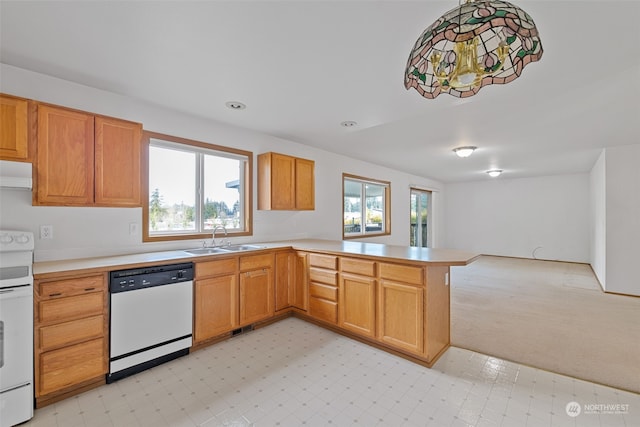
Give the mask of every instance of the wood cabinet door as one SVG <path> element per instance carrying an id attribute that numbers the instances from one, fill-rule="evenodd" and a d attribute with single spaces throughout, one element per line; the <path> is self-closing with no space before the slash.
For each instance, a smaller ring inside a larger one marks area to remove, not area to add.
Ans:
<path id="1" fill-rule="evenodd" d="M 272 269 L 267 268 L 240 273 L 240 325 L 244 326 L 273 316 L 274 312 L 273 295 L 273 276 Z"/>
<path id="2" fill-rule="evenodd" d="M 315 162 L 307 159 L 295 158 L 295 208 L 298 210 L 315 210 L 315 177 L 314 168 Z"/>
<path id="3" fill-rule="evenodd" d="M 38 375 L 36 379 L 36 397 L 48 394 L 103 375 L 107 372 L 104 348 L 104 337 L 79 344 L 40 354 L 38 362 L 39 364 Z"/>
<path id="4" fill-rule="evenodd" d="M 49 205 L 77 205 L 82 206 L 93 205 L 94 199 L 94 116 L 80 112 L 43 105 L 38 105 L 37 166 L 37 178 L 35 204 Z"/>
<path id="5" fill-rule="evenodd" d="M 340 275 L 339 297 L 339 325 L 343 328 L 362 335 L 370 337 L 375 337 L 375 305 L 376 279 L 372 278 L 344 273 Z"/>
<path id="6" fill-rule="evenodd" d="M 423 299 L 424 291 L 422 287 L 381 279 L 379 283 L 378 302 L 378 339 L 386 344 L 421 355 L 423 351 L 424 331 L 424 306 Z"/>
<path id="7" fill-rule="evenodd" d="M 9 160 L 26 160 L 29 158 L 28 141 L 28 100 L 4 95 L 0 95 L 0 159 Z"/>
<path id="8" fill-rule="evenodd" d="M 238 297 L 237 274 L 229 275 L 199 280 L 195 281 L 195 302 L 194 341 L 199 342 L 217 336 L 235 329 L 239 326 L 238 315 Z"/>
<path id="9" fill-rule="evenodd" d="M 278 210 L 292 210 L 296 208 L 295 197 L 296 197 L 295 182 L 295 158 L 288 156 L 275 153 L 271 153 L 271 209 Z"/>
<path id="10" fill-rule="evenodd" d="M 308 311 L 308 285 L 307 262 L 307 253 L 295 253 L 293 261 L 293 272 L 292 283 L 289 289 L 289 304 L 301 310 Z"/>
<path id="11" fill-rule="evenodd" d="M 97 116 L 95 120 L 95 204 L 106 206 L 141 206 L 141 176 L 142 124 L 135 123 L 117 119 Z"/>
<path id="12" fill-rule="evenodd" d="M 290 252 L 280 252 L 275 255 L 275 310 L 277 311 L 285 309 L 290 306 L 289 295 L 289 288 L 293 286 L 294 266 L 294 253 Z"/>

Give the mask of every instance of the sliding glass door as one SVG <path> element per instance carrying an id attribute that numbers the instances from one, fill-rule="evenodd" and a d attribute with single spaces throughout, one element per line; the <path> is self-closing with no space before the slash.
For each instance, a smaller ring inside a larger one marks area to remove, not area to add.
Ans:
<path id="1" fill-rule="evenodd" d="M 427 247 L 431 247 L 430 216 L 432 193 L 426 190 L 421 190 L 412 188 L 410 194 L 410 246 Z"/>

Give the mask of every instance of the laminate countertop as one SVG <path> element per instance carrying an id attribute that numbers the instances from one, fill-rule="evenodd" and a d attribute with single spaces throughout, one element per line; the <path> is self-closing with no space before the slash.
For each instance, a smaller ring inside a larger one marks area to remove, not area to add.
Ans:
<path id="1" fill-rule="evenodd" d="M 191 262 L 206 258 L 211 259 L 232 256 L 253 254 L 265 250 L 292 248 L 296 250 L 333 254 L 342 256 L 347 255 L 365 258 L 432 265 L 464 266 L 474 261 L 480 255 L 464 251 L 448 249 L 422 248 L 350 241 L 340 241 L 313 239 L 301 239 L 276 242 L 256 243 L 249 243 L 261 248 L 221 254 L 205 254 L 195 255 L 183 250 L 176 250 L 157 252 L 125 254 L 121 255 L 53 261 L 35 262 L 33 266 L 33 276 L 83 270 L 105 271 L 149 265 L 159 265 L 165 263 Z"/>

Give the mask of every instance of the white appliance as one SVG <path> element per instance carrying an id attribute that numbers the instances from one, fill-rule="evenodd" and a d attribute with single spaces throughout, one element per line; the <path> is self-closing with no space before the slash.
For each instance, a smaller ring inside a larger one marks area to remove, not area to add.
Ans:
<path id="1" fill-rule="evenodd" d="M 33 232 L 0 230 L 0 427 L 12 426 L 27 421 L 33 417 L 34 398 L 33 385 L 33 284 L 32 268 L 34 243 Z"/>
<path id="2" fill-rule="evenodd" d="M 193 283 L 194 271 L 192 262 L 183 264 L 166 265 L 116 271 L 110 273 L 110 366 L 107 382 L 109 383 L 187 354 L 192 344 Z"/>

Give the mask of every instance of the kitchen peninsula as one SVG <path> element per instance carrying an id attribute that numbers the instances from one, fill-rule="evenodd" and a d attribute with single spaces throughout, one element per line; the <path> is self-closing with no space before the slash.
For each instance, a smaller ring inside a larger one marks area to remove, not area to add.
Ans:
<path id="1" fill-rule="evenodd" d="M 293 315 L 430 367 L 450 345 L 450 266 L 464 266 L 474 261 L 478 255 L 464 251 L 396 246 L 348 241 L 307 239 L 247 245 L 242 250 L 197 255 L 181 250 L 84 259 L 38 262 L 34 264 L 34 277 L 36 401 L 39 408 L 104 383 L 108 360 L 109 308 L 108 276 L 111 270 L 161 265 L 178 262 L 193 262 L 195 267 L 193 317 L 193 351 L 240 333 Z M 93 359 L 87 358 L 86 349 L 91 349 Z M 54 312 L 46 311 L 55 304 Z"/>

